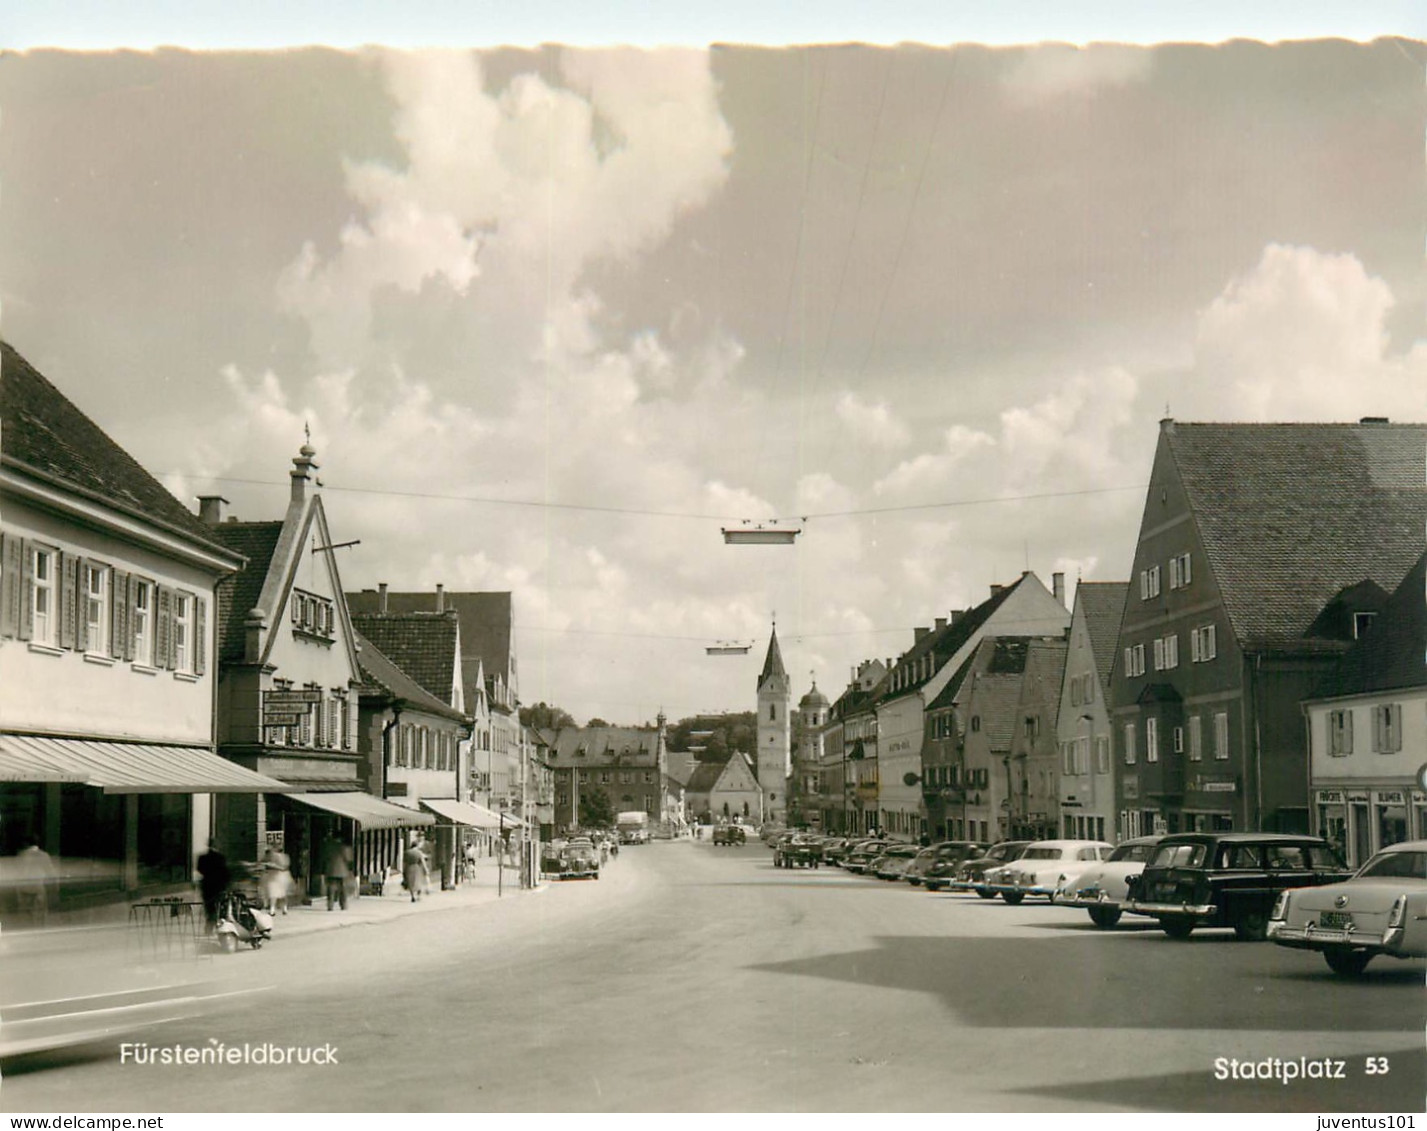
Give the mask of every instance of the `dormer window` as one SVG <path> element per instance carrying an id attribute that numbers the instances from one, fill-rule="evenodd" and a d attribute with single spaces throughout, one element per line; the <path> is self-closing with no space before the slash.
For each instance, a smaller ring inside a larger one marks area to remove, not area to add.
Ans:
<path id="1" fill-rule="evenodd" d="M 1360 639 L 1368 630 L 1376 615 L 1376 612 L 1369 611 L 1365 612 L 1354 612 L 1353 617 L 1353 639 Z"/>

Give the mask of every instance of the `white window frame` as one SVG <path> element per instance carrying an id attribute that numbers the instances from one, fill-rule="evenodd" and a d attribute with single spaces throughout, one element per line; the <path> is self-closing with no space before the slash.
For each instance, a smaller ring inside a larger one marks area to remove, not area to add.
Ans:
<path id="1" fill-rule="evenodd" d="M 1165 643 L 1163 638 L 1156 638 L 1153 642 L 1153 655 L 1154 667 L 1157 672 L 1165 669 Z"/>
<path id="2" fill-rule="evenodd" d="M 58 593 L 59 552 L 49 547 L 33 546 L 31 550 L 30 577 L 31 643 L 51 647 L 57 646 L 59 629 Z"/>
<path id="3" fill-rule="evenodd" d="M 1188 756 L 1191 761 L 1201 761 L 1203 752 L 1202 717 L 1196 714 L 1188 719 L 1189 738 L 1188 747 Z"/>
<path id="4" fill-rule="evenodd" d="M 1171 633 L 1163 638 L 1164 648 L 1164 670 L 1171 670 L 1177 668 L 1179 663 L 1178 652 L 1178 633 Z"/>
<path id="5" fill-rule="evenodd" d="M 155 608 L 156 584 L 146 579 L 135 578 L 130 611 L 130 622 L 133 645 L 133 664 L 146 668 L 155 667 Z"/>
<path id="6" fill-rule="evenodd" d="M 85 654 L 109 656 L 111 572 L 109 566 L 85 560 L 82 567 L 85 616 Z"/>
<path id="7" fill-rule="evenodd" d="M 1097 735 L 1095 739 L 1096 759 L 1096 772 L 1100 774 L 1108 774 L 1110 770 L 1110 741 L 1107 735 Z"/>
<path id="8" fill-rule="evenodd" d="M 1158 718 L 1151 716 L 1145 720 L 1146 735 L 1145 752 L 1145 762 L 1150 763 L 1157 763 L 1159 759 L 1158 740 Z"/>
<path id="9" fill-rule="evenodd" d="M 1185 747 L 1185 735 L 1183 726 L 1176 726 L 1172 728 L 1172 749 L 1175 754 L 1183 754 Z"/>
<path id="10" fill-rule="evenodd" d="M 1216 628 L 1214 624 L 1209 624 L 1192 630 L 1191 637 L 1191 658 L 1193 663 L 1202 663 L 1214 660 L 1217 654 L 1216 639 Z"/>
<path id="11" fill-rule="evenodd" d="M 1126 765 L 1133 765 L 1137 762 L 1136 739 L 1136 727 L 1134 722 L 1124 724 L 1124 761 Z"/>
<path id="12" fill-rule="evenodd" d="M 1191 556 L 1188 552 L 1170 559 L 1170 572 L 1169 585 L 1171 589 L 1187 587 L 1191 583 L 1192 577 Z"/>

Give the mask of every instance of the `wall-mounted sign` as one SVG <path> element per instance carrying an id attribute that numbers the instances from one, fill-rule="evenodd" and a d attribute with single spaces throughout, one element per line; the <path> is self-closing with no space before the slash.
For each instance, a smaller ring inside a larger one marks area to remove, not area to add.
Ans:
<path id="1" fill-rule="evenodd" d="M 1236 791 L 1236 783 L 1232 781 L 1211 781 L 1203 782 L 1201 788 L 1203 792 L 1232 793 Z"/>
<path id="2" fill-rule="evenodd" d="M 1405 804 L 1404 795 L 1403 791 L 1378 791 L 1376 795 L 1377 802 L 1382 805 L 1401 806 Z"/>
<path id="3" fill-rule="evenodd" d="M 388 797 L 405 797 L 408 793 L 408 783 L 401 781 L 388 781 L 385 785 L 385 795 Z"/>
<path id="4" fill-rule="evenodd" d="M 303 716 L 289 712 L 265 710 L 263 716 L 263 726 L 268 727 L 295 727 L 299 725 Z"/>
<path id="5" fill-rule="evenodd" d="M 1316 795 L 1318 804 L 1342 804 L 1344 800 L 1344 795 L 1342 791 L 1337 790 L 1331 791 L 1318 791 Z"/>
<path id="6" fill-rule="evenodd" d="M 1357 803 L 1366 804 L 1369 800 L 1369 794 L 1365 791 L 1355 791 L 1347 793 L 1346 800 L 1351 803 Z"/>
<path id="7" fill-rule="evenodd" d="M 265 846 L 276 851 L 284 851 L 285 835 L 283 830 L 265 830 Z"/>
<path id="8" fill-rule="evenodd" d="M 320 703 L 324 697 L 321 689 L 295 689 L 271 690 L 264 692 L 263 699 L 265 707 L 288 710 L 301 709 L 311 704 Z"/>

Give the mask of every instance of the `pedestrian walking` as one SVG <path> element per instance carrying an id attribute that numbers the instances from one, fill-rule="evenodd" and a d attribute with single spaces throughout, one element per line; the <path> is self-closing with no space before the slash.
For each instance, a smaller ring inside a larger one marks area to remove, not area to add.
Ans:
<path id="1" fill-rule="evenodd" d="M 25 846 L 17 856 L 16 881 L 15 888 L 19 912 L 35 926 L 46 927 L 51 893 L 57 874 L 52 858 L 40 847 L 36 838 L 30 835 L 25 842 Z"/>
<path id="2" fill-rule="evenodd" d="M 353 851 L 350 844 L 334 836 L 329 838 L 324 845 L 323 857 L 327 910 L 332 911 L 335 902 L 345 911 L 347 907 L 347 884 L 352 872 Z"/>
<path id="3" fill-rule="evenodd" d="M 477 860 L 477 851 L 474 843 L 469 841 L 465 844 L 464 855 L 464 865 L 465 869 L 463 878 L 467 880 L 473 880 L 475 876 Z"/>
<path id="4" fill-rule="evenodd" d="M 199 883 L 208 933 L 212 933 L 216 927 L 221 899 L 231 882 L 231 872 L 226 858 L 219 849 L 217 839 L 209 839 L 207 851 L 198 858 L 196 866 L 200 879 Z"/>
<path id="5" fill-rule="evenodd" d="M 274 847 L 269 847 L 264 855 L 261 888 L 265 907 L 269 914 L 277 914 L 279 909 L 284 916 L 288 913 L 287 901 L 293 885 L 293 880 L 290 869 L 290 859 L 286 853 Z"/>
<path id="6" fill-rule="evenodd" d="M 425 859 L 421 849 L 419 839 L 413 835 L 403 854 L 403 881 L 412 902 L 417 902 L 425 888 Z"/>
<path id="7" fill-rule="evenodd" d="M 428 839 L 423 834 L 419 841 L 419 848 L 421 855 L 421 874 L 423 894 L 429 896 L 431 892 L 431 868 L 433 856 L 433 847 Z"/>

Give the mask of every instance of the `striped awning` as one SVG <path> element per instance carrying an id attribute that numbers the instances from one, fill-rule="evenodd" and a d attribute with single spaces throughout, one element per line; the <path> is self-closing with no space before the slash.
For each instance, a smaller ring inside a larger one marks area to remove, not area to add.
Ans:
<path id="1" fill-rule="evenodd" d="M 435 819 L 425 813 L 393 804 L 361 792 L 322 793 L 290 793 L 291 800 L 355 821 L 365 829 L 411 827 L 421 827 L 433 824 Z"/>
<path id="2" fill-rule="evenodd" d="M 476 803 L 462 802 L 452 799 L 421 798 L 421 804 L 437 814 L 457 823 L 473 827 L 489 829 L 512 828 L 518 827 L 520 823 L 517 819 L 507 816 L 503 818 L 500 814 Z"/>
<path id="3" fill-rule="evenodd" d="M 294 788 L 274 778 L 244 768 L 215 754 L 211 749 L 167 744 L 117 742 L 84 739 L 0 734 L 0 782 L 66 782 L 84 784 L 102 789 L 107 794 L 172 793 L 285 793 Z"/>

